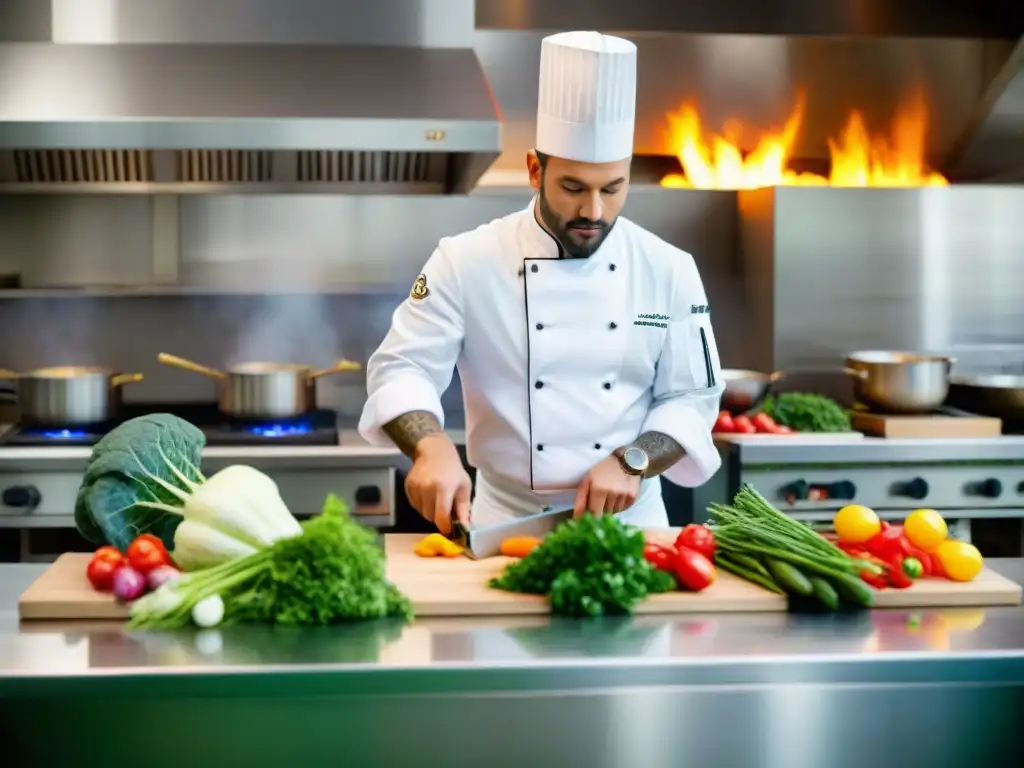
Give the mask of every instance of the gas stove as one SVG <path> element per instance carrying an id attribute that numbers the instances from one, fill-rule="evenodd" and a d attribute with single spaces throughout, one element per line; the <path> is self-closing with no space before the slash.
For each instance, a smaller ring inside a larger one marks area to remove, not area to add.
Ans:
<path id="1" fill-rule="evenodd" d="M 221 414 L 215 403 L 138 403 L 124 405 L 121 416 L 117 421 L 101 424 L 38 428 L 16 425 L 0 436 L 0 446 L 39 447 L 43 446 L 84 447 L 95 445 L 101 438 L 115 427 L 129 419 L 153 413 L 170 413 L 192 423 L 202 430 L 209 446 L 330 446 L 339 444 L 339 431 L 337 425 L 337 414 L 333 410 L 319 409 L 294 419 L 271 421 L 242 421 L 228 419 Z"/>
<path id="2" fill-rule="evenodd" d="M 719 447 L 724 467 L 694 496 L 695 511 L 703 511 L 709 502 L 727 502 L 743 483 L 750 483 L 778 508 L 796 519 L 818 523 L 830 522 L 836 510 L 848 504 L 861 504 L 872 508 L 884 519 L 901 520 L 913 509 L 926 507 L 938 510 L 949 521 L 952 535 L 976 542 L 980 549 L 983 531 L 993 531 L 994 548 L 982 554 L 997 556 L 1021 556 L 1021 522 L 1024 518 L 1024 436 L 1006 435 L 987 438 L 865 438 L 804 439 L 797 435 L 786 438 L 724 442 Z"/>

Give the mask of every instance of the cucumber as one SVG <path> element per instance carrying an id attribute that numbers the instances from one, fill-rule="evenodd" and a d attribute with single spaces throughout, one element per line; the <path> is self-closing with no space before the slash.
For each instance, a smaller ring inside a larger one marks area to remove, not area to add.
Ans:
<path id="1" fill-rule="evenodd" d="M 806 575 L 794 566 L 786 562 L 772 558 L 766 558 L 766 564 L 775 581 L 788 593 L 805 597 L 811 596 L 814 592 L 813 585 Z"/>
<path id="2" fill-rule="evenodd" d="M 809 578 L 813 588 L 815 597 L 830 611 L 837 611 L 839 608 L 839 597 L 835 588 L 827 581 L 821 577 L 812 575 Z"/>
<path id="3" fill-rule="evenodd" d="M 766 571 L 764 575 L 758 571 L 750 570 L 730 556 L 722 552 L 718 552 L 715 556 L 715 564 L 722 568 L 747 581 L 757 585 L 769 591 L 780 595 L 785 594 Z"/>
<path id="4" fill-rule="evenodd" d="M 860 607 L 869 608 L 875 604 L 871 588 L 861 580 L 858 576 L 843 574 L 834 576 L 832 580 L 844 600 Z"/>

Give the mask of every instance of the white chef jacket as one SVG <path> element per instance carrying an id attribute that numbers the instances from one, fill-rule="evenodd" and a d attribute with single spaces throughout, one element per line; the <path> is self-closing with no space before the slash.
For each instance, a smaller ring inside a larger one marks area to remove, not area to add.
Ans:
<path id="1" fill-rule="evenodd" d="M 603 244 L 589 258 L 565 259 L 556 240 L 540 226 L 534 214 L 536 199 L 525 209 L 439 243 L 408 298 L 395 311 L 389 333 L 367 364 L 368 397 L 358 429 L 372 445 L 392 446 L 381 426 L 412 410 L 428 411 L 444 424 L 440 399 L 458 365 L 465 403 L 468 459 L 478 472 L 471 515 L 473 526 L 485 526 L 550 508 L 572 508 L 577 487 L 594 465 L 647 430 L 669 435 L 683 447 L 687 454 L 664 474 L 673 483 L 691 487 L 702 485 L 722 463 L 710 435 L 724 388 L 706 295 L 692 256 L 620 216 Z M 624 521 L 650 528 L 668 525 L 658 477 L 644 480 L 636 502 L 620 516 Z"/>

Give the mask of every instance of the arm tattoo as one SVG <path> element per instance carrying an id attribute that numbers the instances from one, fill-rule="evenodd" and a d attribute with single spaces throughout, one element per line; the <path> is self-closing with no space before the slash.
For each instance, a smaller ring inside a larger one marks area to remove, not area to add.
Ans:
<path id="1" fill-rule="evenodd" d="M 662 433 L 652 431 L 641 434 L 631 445 L 643 449 L 648 456 L 649 464 L 645 477 L 654 477 L 660 475 L 680 460 L 685 454 L 685 450 L 672 438 Z"/>
<path id="2" fill-rule="evenodd" d="M 435 416 L 428 411 L 411 411 L 397 417 L 383 426 L 382 430 L 390 437 L 401 451 L 410 458 L 414 458 L 416 447 L 420 439 L 430 434 L 443 433 L 443 429 Z"/>

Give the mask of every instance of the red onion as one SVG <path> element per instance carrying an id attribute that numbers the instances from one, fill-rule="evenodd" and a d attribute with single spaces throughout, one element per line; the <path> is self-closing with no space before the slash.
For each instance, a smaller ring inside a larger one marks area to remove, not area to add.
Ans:
<path id="1" fill-rule="evenodd" d="M 141 596 L 146 591 L 146 579 L 140 572 L 129 566 L 121 566 L 113 575 L 113 593 L 119 599 L 125 601 L 132 601 Z"/>
<path id="2" fill-rule="evenodd" d="M 180 577 L 181 573 L 175 568 L 171 566 L 160 566 L 149 572 L 146 579 L 149 590 L 154 591 L 164 584 L 175 580 Z"/>

